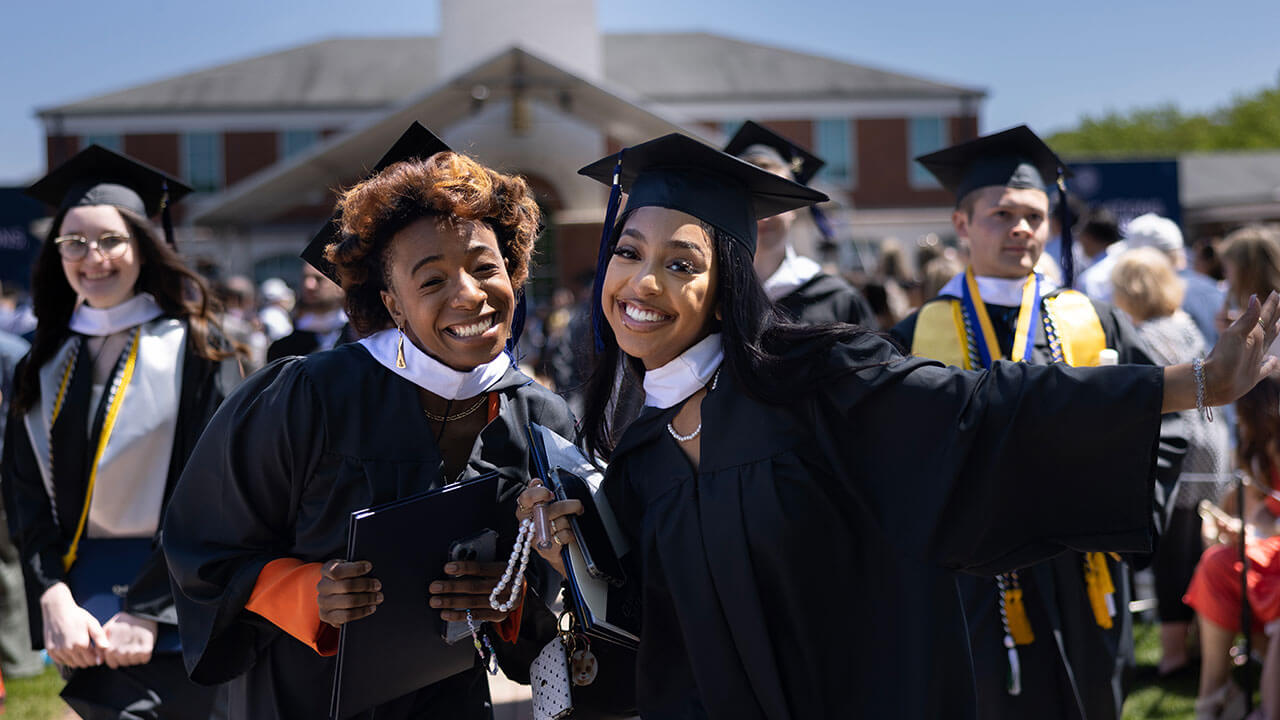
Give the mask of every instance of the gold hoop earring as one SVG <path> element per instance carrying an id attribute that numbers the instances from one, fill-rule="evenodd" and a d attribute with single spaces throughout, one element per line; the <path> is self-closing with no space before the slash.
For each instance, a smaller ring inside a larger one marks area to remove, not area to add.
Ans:
<path id="1" fill-rule="evenodd" d="M 406 365 L 404 351 L 404 342 L 405 338 L 402 326 L 398 326 L 399 337 L 398 339 L 397 352 L 396 367 L 399 369 L 405 369 Z"/>

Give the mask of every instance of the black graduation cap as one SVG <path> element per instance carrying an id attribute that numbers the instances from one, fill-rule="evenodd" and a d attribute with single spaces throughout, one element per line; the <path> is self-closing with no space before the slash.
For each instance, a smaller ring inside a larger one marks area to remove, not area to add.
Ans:
<path id="1" fill-rule="evenodd" d="M 981 137 L 915 158 L 946 188 L 953 193 L 958 201 L 976 189 L 989 186 L 1037 189 L 1047 192 L 1055 185 L 1059 175 L 1070 177 L 1070 171 L 1059 157 L 1032 131 L 1025 124 L 997 133 Z"/>
<path id="2" fill-rule="evenodd" d="M 76 206 L 109 205 L 129 210 L 143 217 L 162 216 L 166 240 L 173 244 L 172 224 L 168 207 L 193 191 L 191 187 L 162 171 L 124 155 L 95 144 L 81 151 L 29 187 L 26 194 L 56 208 L 59 213 Z"/>
<path id="3" fill-rule="evenodd" d="M 452 150 L 446 143 L 418 122 L 414 121 L 377 163 L 365 177 L 370 177 L 398 162 L 413 160 L 424 160 L 440 152 Z M 341 284 L 334 266 L 325 257 L 325 249 L 340 238 L 342 219 L 341 210 L 336 210 L 299 256 L 337 284 Z M 511 328 L 513 332 L 507 343 L 508 349 L 515 358 L 517 342 L 521 336 L 527 313 L 527 303 L 524 293 L 520 292 L 514 309 Z"/>
<path id="4" fill-rule="evenodd" d="M 764 146 L 778 154 L 784 166 L 788 167 L 797 182 L 806 185 L 826 163 L 820 158 L 788 139 L 751 120 L 747 120 L 739 129 L 724 148 L 724 152 L 740 158 L 755 146 Z"/>
<path id="5" fill-rule="evenodd" d="M 600 300 L 602 281 L 609 257 L 609 244 L 622 192 L 628 193 L 627 209 L 655 206 L 684 212 L 716 227 L 753 254 L 756 246 L 756 220 L 828 200 L 825 194 L 762 169 L 684 135 L 673 133 L 625 149 L 580 169 L 580 174 L 612 187 L 598 257 L 594 290 L 593 319 L 598 350 L 602 350 Z"/>
<path id="6" fill-rule="evenodd" d="M 782 165 L 788 168 L 797 182 L 807 185 L 820 169 L 826 165 L 825 161 L 784 137 L 753 121 L 747 120 L 724 148 L 724 152 L 746 160 L 762 147 L 775 154 Z M 815 225 L 822 236 L 824 245 L 832 246 L 835 242 L 834 230 L 824 212 L 816 204 L 808 207 Z"/>
<path id="7" fill-rule="evenodd" d="M 718 228 L 739 242 L 752 254 L 756 248 L 756 220 L 828 200 L 825 194 L 764 170 L 684 135 L 673 133 L 632 147 L 581 168 L 578 173 L 628 193 L 627 209 L 649 206 L 665 207 L 690 214 Z M 614 217 L 606 220 L 606 237 L 611 230 Z"/>
<path id="8" fill-rule="evenodd" d="M 1066 164 L 1025 124 L 1001 132 L 981 137 L 915 158 L 946 188 L 953 193 L 958 203 L 972 191 L 991 186 L 1040 190 L 1048 194 L 1055 186 L 1058 191 L 1058 210 L 1062 215 L 1062 265 L 1067 286 L 1071 286 L 1073 275 L 1070 208 L 1066 200 L 1065 179 L 1073 175 Z"/>
<path id="9" fill-rule="evenodd" d="M 367 176 L 375 175 L 396 162 L 417 159 L 426 159 L 439 152 L 452 150 L 447 144 L 415 120 L 386 153 L 382 157 Z M 325 251 L 329 245 L 339 239 L 341 230 L 341 211 L 336 210 L 299 256 L 334 282 L 340 284 L 335 267 L 325 257 Z"/>

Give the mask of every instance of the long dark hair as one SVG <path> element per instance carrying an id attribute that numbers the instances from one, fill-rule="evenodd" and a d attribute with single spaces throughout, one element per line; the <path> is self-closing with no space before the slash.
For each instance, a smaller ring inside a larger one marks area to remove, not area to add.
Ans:
<path id="1" fill-rule="evenodd" d="M 807 325 L 795 324 L 770 301 L 754 269 L 751 255 L 741 244 L 716 228 L 703 224 L 712 244 L 717 274 L 715 306 L 721 314 L 717 331 L 723 335 L 724 367 L 744 393 L 766 404 L 785 404 L 813 390 L 810 375 L 803 369 L 834 344 L 870 330 L 843 323 Z M 606 323 L 602 326 L 603 352 L 596 352 L 592 344 L 591 373 L 585 387 L 583 413 L 580 428 L 580 441 L 591 456 L 608 459 L 631 418 L 623 402 L 611 402 L 616 398 L 635 397 L 645 370 L 638 360 L 622 353 L 611 327 Z M 630 214 L 623 214 L 612 231 L 609 248 L 611 254 Z M 796 348 L 806 349 L 797 355 Z"/>
<path id="2" fill-rule="evenodd" d="M 145 218 L 127 209 L 117 208 L 139 249 L 141 266 L 135 290 L 150 293 L 166 315 L 186 320 L 189 327 L 187 341 L 189 349 L 197 355 L 213 361 L 221 360 L 232 355 L 222 338 L 216 317 L 215 301 L 204 280 L 185 265 L 172 247 L 161 238 Z M 78 297 L 67 280 L 55 242 L 66 213 L 65 209 L 56 215 L 34 265 L 32 275 L 32 305 L 38 322 L 29 355 L 15 384 L 16 390 L 13 406 L 17 412 L 27 412 L 40 397 L 39 371 L 56 353 L 70 333 L 69 324 Z"/>

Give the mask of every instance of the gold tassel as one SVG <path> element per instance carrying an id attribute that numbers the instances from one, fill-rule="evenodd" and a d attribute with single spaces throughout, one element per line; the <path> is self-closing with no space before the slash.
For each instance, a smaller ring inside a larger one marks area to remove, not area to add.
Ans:
<path id="1" fill-rule="evenodd" d="M 404 339 L 405 339 L 402 327 L 398 327 L 399 336 L 398 340 L 396 366 L 399 369 L 404 369 L 406 366 L 404 351 Z"/>
<path id="2" fill-rule="evenodd" d="M 1005 590 L 1002 599 L 1004 603 L 1008 630 L 1016 645 L 1024 645 L 1031 644 L 1035 638 L 1023 600 L 1023 591 L 1021 587 L 1010 587 Z"/>
<path id="3" fill-rule="evenodd" d="M 1105 629 L 1113 628 L 1113 617 L 1115 613 L 1114 602 L 1115 589 L 1104 553 L 1086 553 L 1084 565 L 1086 587 L 1091 607 L 1093 611 L 1097 625 Z"/>

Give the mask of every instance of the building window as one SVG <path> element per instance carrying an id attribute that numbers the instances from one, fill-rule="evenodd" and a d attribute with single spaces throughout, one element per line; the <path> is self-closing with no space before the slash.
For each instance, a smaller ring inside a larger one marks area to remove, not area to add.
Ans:
<path id="1" fill-rule="evenodd" d="M 197 192 L 214 192 L 222 187 L 223 182 L 221 136 L 214 132 L 191 132 L 183 135 L 183 149 L 184 172 L 188 182 Z"/>
<path id="2" fill-rule="evenodd" d="M 122 136 L 117 133 L 102 133 L 98 134 L 89 134 L 84 136 L 83 141 L 83 146 L 88 147 L 95 144 L 99 145 L 105 148 L 119 153 L 123 151 L 123 145 Z"/>
<path id="3" fill-rule="evenodd" d="M 281 132 L 281 148 L 280 153 L 282 158 L 287 158 L 297 154 L 316 144 L 320 138 L 320 132 L 315 129 L 292 129 Z"/>
<path id="4" fill-rule="evenodd" d="M 938 180 L 913 158 L 942 149 L 949 144 L 949 135 L 947 127 L 947 118 L 939 116 L 926 116 L 924 117 L 912 117 L 909 121 L 909 154 L 910 182 L 912 187 L 923 189 L 939 187 Z"/>
<path id="5" fill-rule="evenodd" d="M 852 186 L 856 171 L 854 145 L 854 133 L 852 123 L 848 118 L 822 118 L 814 122 L 814 153 L 826 163 L 816 176 L 824 181 L 843 186 Z"/>

